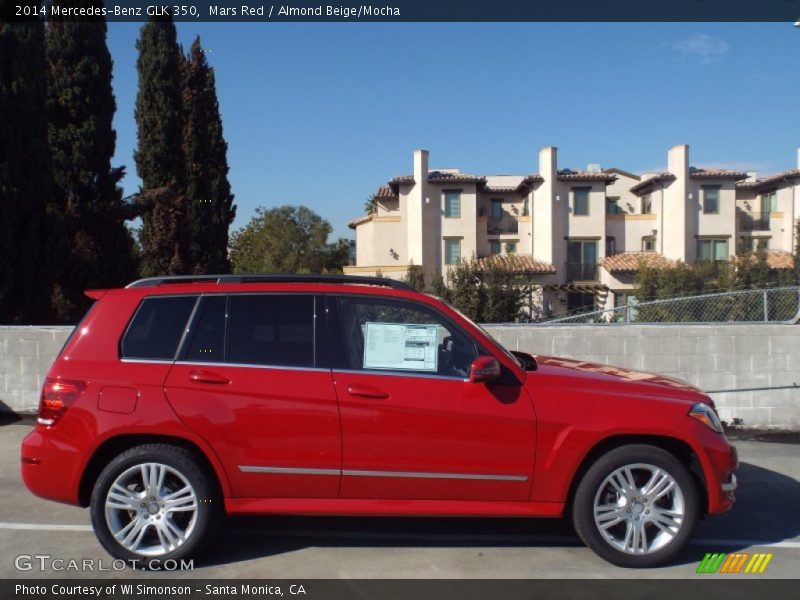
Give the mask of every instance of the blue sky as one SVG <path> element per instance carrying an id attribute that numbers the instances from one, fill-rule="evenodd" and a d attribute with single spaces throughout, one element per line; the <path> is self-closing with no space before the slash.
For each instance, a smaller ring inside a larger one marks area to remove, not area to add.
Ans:
<path id="1" fill-rule="evenodd" d="M 215 70 L 225 136 L 229 145 L 230 178 L 239 210 L 234 229 L 245 225 L 259 205 L 306 204 L 331 222 L 335 236 L 353 237 L 346 222 L 362 213 L 363 201 L 390 177 L 411 172 L 412 150 L 422 147 L 431 151 L 431 167 L 455 167 L 478 174 L 519 174 L 536 172 L 539 147 L 559 146 L 559 167 L 584 168 L 589 162 L 638 172 L 666 167 L 666 148 L 677 143 L 690 143 L 692 164 L 772 172 L 793 168 L 800 137 L 797 102 L 800 95 L 800 30 L 789 24 L 312 24 L 178 23 L 179 41 L 187 48 L 198 33 Z M 134 193 L 139 185 L 132 154 L 136 143 L 134 108 L 137 87 L 135 42 L 141 24 L 109 23 L 108 41 L 114 62 L 114 86 L 118 109 L 115 121 L 118 137 L 115 165 L 126 165 L 125 192 Z"/>

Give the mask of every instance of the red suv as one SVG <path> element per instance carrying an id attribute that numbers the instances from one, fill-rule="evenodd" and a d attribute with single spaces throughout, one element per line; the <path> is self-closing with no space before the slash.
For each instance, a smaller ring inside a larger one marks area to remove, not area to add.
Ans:
<path id="1" fill-rule="evenodd" d="M 37 426 L 22 443 L 22 478 L 29 489 L 41 497 L 90 508 L 95 533 L 110 555 L 128 560 L 179 559 L 194 553 L 222 514 L 386 515 L 555 517 L 570 514 L 580 538 L 598 554 L 618 566 L 641 567 L 664 563 L 685 545 L 699 516 L 729 511 L 734 501 L 736 453 L 725 437 L 711 399 L 701 391 L 671 379 L 612 367 L 507 351 L 476 324 L 441 301 L 390 279 L 337 276 L 223 276 L 149 278 L 119 289 L 87 291 L 96 302 L 71 335 L 44 382 Z"/>

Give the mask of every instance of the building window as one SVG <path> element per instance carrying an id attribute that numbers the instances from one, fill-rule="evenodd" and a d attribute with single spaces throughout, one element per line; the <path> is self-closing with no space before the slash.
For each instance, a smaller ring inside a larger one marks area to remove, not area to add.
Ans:
<path id="1" fill-rule="evenodd" d="M 656 236 L 644 236 L 642 239 L 642 252 L 656 252 Z"/>
<path id="2" fill-rule="evenodd" d="M 616 254 L 616 242 L 615 237 L 611 236 L 606 238 L 606 256 L 610 256 Z"/>
<path id="3" fill-rule="evenodd" d="M 652 198 L 650 194 L 645 194 L 641 199 L 641 214 L 652 214 Z"/>
<path id="4" fill-rule="evenodd" d="M 776 190 L 771 190 L 773 191 L 766 192 L 761 195 L 761 204 L 763 213 L 769 213 L 777 211 L 777 194 Z"/>
<path id="5" fill-rule="evenodd" d="M 703 198 L 703 214 L 719 214 L 719 200 L 720 186 L 703 186 L 702 190 Z"/>
<path id="6" fill-rule="evenodd" d="M 503 215 L 502 199 L 491 199 L 491 216 L 492 220 L 498 221 L 502 219 Z"/>
<path id="7" fill-rule="evenodd" d="M 699 239 L 698 243 L 697 261 L 726 261 L 729 256 L 727 239 Z"/>
<path id="8" fill-rule="evenodd" d="M 450 265 L 457 264 L 461 257 L 461 239 L 445 239 L 445 264 Z"/>
<path id="9" fill-rule="evenodd" d="M 589 216 L 589 196 L 590 188 L 573 188 L 573 214 L 577 216 Z"/>
<path id="10" fill-rule="evenodd" d="M 596 281 L 598 274 L 597 264 L 598 260 L 597 242 L 588 240 L 571 240 L 567 242 L 567 277 L 568 281 Z"/>
<path id="11" fill-rule="evenodd" d="M 743 251 L 769 250 L 769 238 L 763 237 L 749 237 L 745 236 L 741 238 L 740 248 Z"/>
<path id="12" fill-rule="evenodd" d="M 607 197 L 606 204 L 607 214 L 612 215 L 618 214 L 622 214 L 622 210 L 618 203 L 620 198 L 618 197 Z"/>
<path id="13" fill-rule="evenodd" d="M 517 243 L 515 242 L 509 242 L 505 244 L 506 255 L 507 254 L 516 254 L 517 252 Z"/>
<path id="14" fill-rule="evenodd" d="M 490 254 L 495 255 L 497 255 L 501 253 L 501 245 L 499 241 L 491 241 L 490 244 Z"/>
<path id="15" fill-rule="evenodd" d="M 461 214 L 460 208 L 461 204 L 461 192 L 456 190 L 456 191 L 444 191 L 445 205 L 445 218 L 460 218 Z"/>

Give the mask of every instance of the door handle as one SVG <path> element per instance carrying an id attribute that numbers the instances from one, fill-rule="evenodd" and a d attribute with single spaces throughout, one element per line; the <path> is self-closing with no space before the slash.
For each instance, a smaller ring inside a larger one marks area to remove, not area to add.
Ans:
<path id="1" fill-rule="evenodd" d="M 385 399 L 389 397 L 389 393 L 371 386 L 360 384 L 352 384 L 347 387 L 348 393 L 352 395 L 376 399 Z"/>
<path id="2" fill-rule="evenodd" d="M 192 370 L 189 374 L 189 381 L 196 383 L 221 384 L 226 384 L 230 383 L 230 379 L 224 376 L 214 372 L 205 370 Z"/>

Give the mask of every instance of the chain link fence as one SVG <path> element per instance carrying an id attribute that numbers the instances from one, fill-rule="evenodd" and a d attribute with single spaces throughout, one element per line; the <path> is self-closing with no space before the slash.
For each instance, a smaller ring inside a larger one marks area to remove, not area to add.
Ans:
<path id="1" fill-rule="evenodd" d="M 627 305 L 604 310 L 585 312 L 543 321 L 542 325 L 555 324 L 668 323 L 797 323 L 800 319 L 800 287 L 779 287 L 775 288 L 736 291 L 643 302 L 631 302 Z"/>

